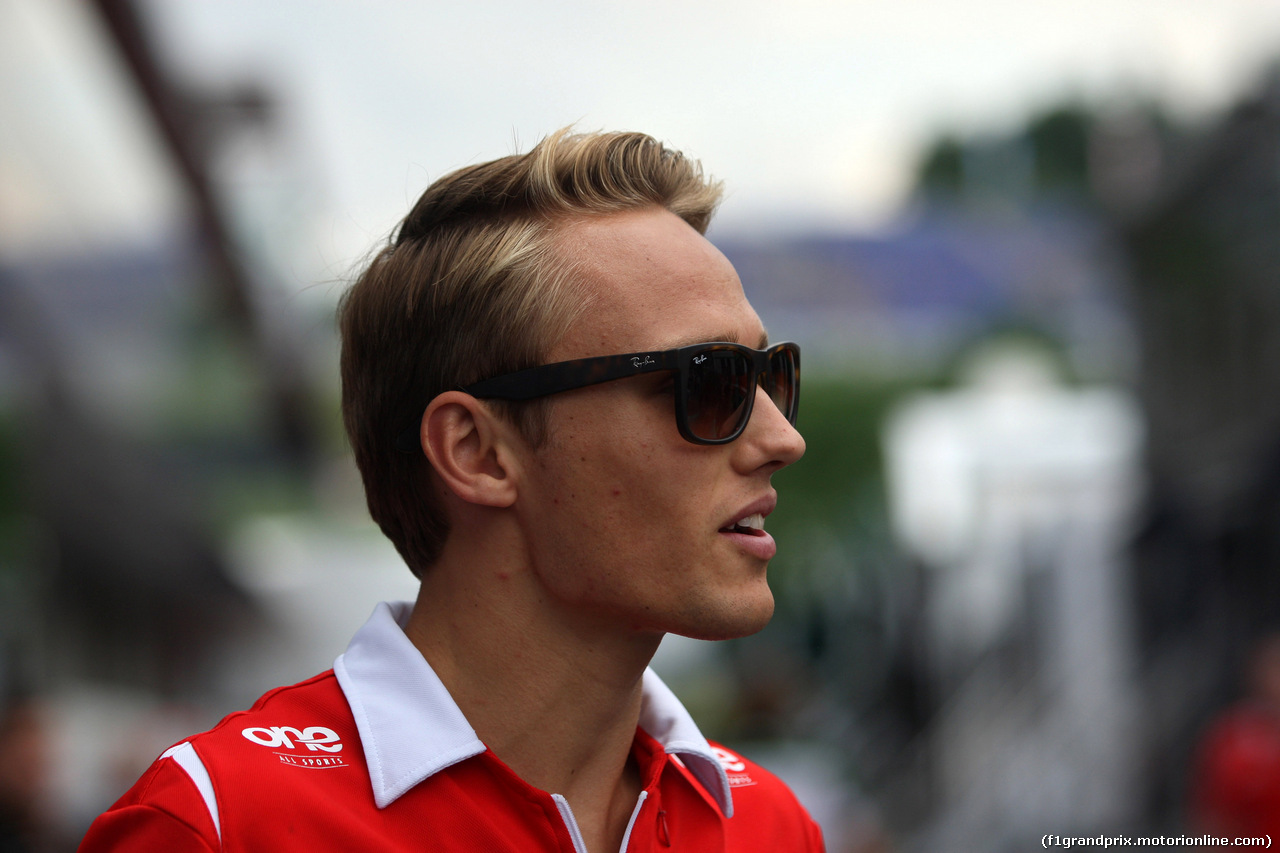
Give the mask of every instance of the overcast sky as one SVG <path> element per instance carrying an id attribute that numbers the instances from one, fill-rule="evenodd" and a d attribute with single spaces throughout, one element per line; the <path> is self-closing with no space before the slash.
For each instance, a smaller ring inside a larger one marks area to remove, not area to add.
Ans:
<path id="1" fill-rule="evenodd" d="M 1232 100 L 1280 49 L 1280 3 L 1275 0 L 881 0 L 877 2 L 680 0 L 428 3 L 324 0 L 148 0 L 144 3 L 169 65 L 184 78 L 208 83 L 265 79 L 283 103 L 292 160 L 288 180 L 311 186 L 313 239 L 330 263 L 350 257 L 387 232 L 427 182 L 457 166 L 522 149 L 559 126 L 644 130 L 699 158 L 730 190 L 719 228 L 759 227 L 785 220 L 839 229 L 871 227 L 893 218 L 923 141 L 940 129 L 980 132 L 1009 127 L 1038 106 L 1075 93 L 1103 102 L 1152 93 L 1189 116 L 1204 115 Z M 172 196 L 130 99 L 111 89 L 112 57 L 94 44 L 102 36 L 75 0 L 0 0 L 0 226 L 39 233 L 51 212 L 70 206 L 104 227 L 144 232 L 172 206 Z"/>

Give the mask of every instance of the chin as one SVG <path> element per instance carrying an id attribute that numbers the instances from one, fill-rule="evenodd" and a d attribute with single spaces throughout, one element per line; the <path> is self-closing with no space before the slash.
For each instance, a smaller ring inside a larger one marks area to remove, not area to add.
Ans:
<path id="1" fill-rule="evenodd" d="M 770 621 L 774 612 L 774 598 L 766 586 L 766 594 L 748 602 L 740 600 L 711 612 L 704 612 L 688 624 L 669 632 L 701 640 L 723 640 L 736 639 L 754 634 L 763 629 Z"/>

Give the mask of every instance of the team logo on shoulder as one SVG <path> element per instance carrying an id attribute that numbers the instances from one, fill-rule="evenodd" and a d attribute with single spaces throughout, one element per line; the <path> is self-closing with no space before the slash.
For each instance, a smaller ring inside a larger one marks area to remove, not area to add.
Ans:
<path id="1" fill-rule="evenodd" d="M 746 763 L 742 758 L 719 746 L 711 746 L 713 753 L 726 773 L 731 787 L 739 787 L 757 784 L 746 772 Z"/>
<path id="2" fill-rule="evenodd" d="M 324 768 L 348 766 L 341 756 L 335 754 L 342 751 L 343 745 L 338 734 L 328 727 L 312 726 L 301 729 L 289 726 L 273 726 L 269 727 L 251 727 L 243 729 L 241 733 L 246 739 L 261 746 L 277 749 L 285 749 L 289 752 L 278 751 L 274 753 L 283 765 L 313 768 Z M 299 751 L 299 747 L 305 747 L 305 751 Z M 316 755 L 316 751 L 327 754 Z"/>

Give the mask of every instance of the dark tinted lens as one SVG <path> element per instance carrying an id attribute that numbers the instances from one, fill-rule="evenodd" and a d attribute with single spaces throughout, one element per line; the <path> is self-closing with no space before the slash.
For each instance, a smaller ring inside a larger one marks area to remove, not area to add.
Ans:
<path id="1" fill-rule="evenodd" d="M 762 379 L 762 384 L 766 392 L 781 412 L 794 424 L 796 417 L 796 408 L 798 385 L 797 372 L 797 364 L 794 351 L 788 347 L 774 352 L 770 358 L 768 371 Z"/>
<path id="2" fill-rule="evenodd" d="M 742 353 L 732 350 L 709 350 L 695 356 L 688 372 L 686 394 L 688 428 L 697 437 L 707 439 L 721 439 L 733 434 L 741 425 L 754 389 L 752 385 L 752 365 Z"/>

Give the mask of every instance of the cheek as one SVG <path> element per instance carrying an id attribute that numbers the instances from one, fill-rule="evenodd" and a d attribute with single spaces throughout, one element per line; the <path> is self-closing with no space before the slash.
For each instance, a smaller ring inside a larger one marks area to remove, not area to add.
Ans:
<path id="1" fill-rule="evenodd" d="M 591 406 L 580 406 L 567 399 L 553 412 L 551 439 L 540 455 L 539 489 L 544 507 L 558 517 L 546 521 L 572 540 L 560 544 L 565 548 L 640 546 L 654 550 L 656 537 L 684 540 L 688 535 L 711 524 L 719 480 L 729 467 L 714 449 L 692 445 L 679 436 L 671 412 L 656 400 L 623 395 L 601 395 L 604 399 Z"/>
<path id="2" fill-rule="evenodd" d="M 576 563 L 582 570 L 595 565 L 595 571 L 584 571 L 584 577 L 618 566 L 643 562 L 651 556 L 669 559 L 668 548 L 688 547 L 694 531 L 707 526 L 709 495 L 700 492 L 700 477 L 691 474 L 688 465 L 673 464 L 670 454 L 660 454 L 652 444 L 638 441 L 632 445 L 594 454 L 582 450 L 568 457 L 568 465 L 543 468 L 545 493 L 536 532 L 544 544 L 543 554 L 555 554 L 558 562 Z"/>

